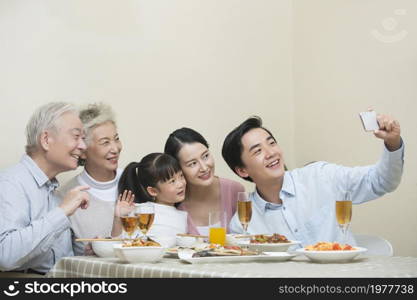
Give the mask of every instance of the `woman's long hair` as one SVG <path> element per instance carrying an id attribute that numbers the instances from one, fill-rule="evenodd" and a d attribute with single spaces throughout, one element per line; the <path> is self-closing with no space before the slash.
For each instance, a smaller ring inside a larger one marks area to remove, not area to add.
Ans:
<path id="1" fill-rule="evenodd" d="M 165 144 L 164 152 L 178 159 L 178 154 L 184 144 L 200 143 L 209 148 L 209 145 L 205 138 L 198 132 L 190 128 L 183 127 L 183 128 L 178 129 L 171 133 L 168 138 Z"/>

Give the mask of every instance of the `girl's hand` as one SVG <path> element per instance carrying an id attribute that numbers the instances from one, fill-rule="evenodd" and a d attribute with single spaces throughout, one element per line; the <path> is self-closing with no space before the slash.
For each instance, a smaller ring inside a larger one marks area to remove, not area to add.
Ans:
<path id="1" fill-rule="evenodd" d="M 119 217 L 127 215 L 133 211 L 135 207 L 134 201 L 135 197 L 135 195 L 130 191 L 125 190 L 123 193 L 119 195 L 115 209 L 115 217 Z"/>

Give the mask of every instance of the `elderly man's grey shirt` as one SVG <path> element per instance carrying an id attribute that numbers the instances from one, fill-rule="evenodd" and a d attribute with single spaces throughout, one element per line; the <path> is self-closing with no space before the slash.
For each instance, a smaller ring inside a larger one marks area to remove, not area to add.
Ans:
<path id="1" fill-rule="evenodd" d="M 13 270 L 22 270 L 31 269 L 45 273 L 62 257 L 73 255 L 70 226 L 69 220 L 62 209 L 58 207 L 60 200 L 56 191 L 58 184 L 57 179 L 49 180 L 46 175 L 29 156 L 24 155 L 18 164 L 0 173 L 0 270 L 4 271 Z"/>

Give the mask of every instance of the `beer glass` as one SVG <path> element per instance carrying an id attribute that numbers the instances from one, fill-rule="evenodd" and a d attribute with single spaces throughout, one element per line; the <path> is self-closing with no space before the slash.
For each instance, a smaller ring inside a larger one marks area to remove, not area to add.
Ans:
<path id="1" fill-rule="evenodd" d="M 138 224 L 139 228 L 143 235 L 145 240 L 147 240 L 148 239 L 147 234 L 153 223 L 155 214 L 154 213 L 154 207 L 152 203 L 140 203 L 136 209 L 136 214 L 138 217 Z"/>
<path id="2" fill-rule="evenodd" d="M 352 201 L 348 199 L 344 200 L 337 200 L 336 203 L 336 217 L 338 224 L 342 231 L 343 237 L 342 244 L 346 244 L 346 237 L 348 228 L 351 222 L 352 212 Z"/>
<path id="3" fill-rule="evenodd" d="M 238 192 L 238 203 L 237 201 L 238 209 L 238 214 L 239 220 L 243 228 L 244 232 L 244 234 L 248 234 L 247 229 L 252 216 L 252 203 L 249 198 L 249 193 L 247 192 Z"/>

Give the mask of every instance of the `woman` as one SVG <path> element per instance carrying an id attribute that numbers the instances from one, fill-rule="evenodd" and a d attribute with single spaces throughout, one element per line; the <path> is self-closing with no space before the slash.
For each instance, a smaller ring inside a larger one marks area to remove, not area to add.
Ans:
<path id="1" fill-rule="evenodd" d="M 153 207 L 154 213 L 154 220 L 147 234 L 166 247 L 173 247 L 176 242 L 176 234 L 181 233 L 186 233 L 187 229 L 187 212 L 176 209 L 177 205 L 184 200 L 186 187 L 186 182 L 177 160 L 173 157 L 164 153 L 151 153 L 142 158 L 140 162 L 132 162 L 125 168 L 119 182 L 119 192 L 122 198 L 128 197 L 129 192 L 136 195 L 136 201 L 140 203 L 147 203 Z M 121 234 L 122 230 L 122 225 L 120 220 L 114 222 L 112 236 L 117 236 Z M 118 215 L 123 216 L 123 212 Z"/>
<path id="2" fill-rule="evenodd" d="M 230 220 L 236 211 L 237 196 L 239 192 L 244 192 L 244 187 L 240 183 L 227 179 L 218 177 L 214 175 L 215 167 L 214 159 L 209 150 L 209 145 L 202 135 L 190 128 L 182 128 L 171 133 L 166 142 L 165 147 L 165 153 L 169 154 L 176 158 L 179 162 L 187 183 L 185 201 L 180 204 L 178 208 L 188 212 L 188 232 L 192 234 L 208 235 L 208 214 L 210 211 L 221 210 L 226 212 L 227 217 L 226 224 L 221 224 L 227 228 Z"/>
<path id="3" fill-rule="evenodd" d="M 92 104 L 85 109 L 80 111 L 80 118 L 83 123 L 86 136 L 85 137 L 87 148 L 80 160 L 80 164 L 84 165 L 84 169 L 80 174 L 73 178 L 63 187 L 61 192 L 65 192 L 76 186 L 83 185 L 89 185 L 90 203 L 88 209 L 84 210 L 79 210 L 70 217 L 74 238 L 84 238 L 105 237 L 110 236 L 113 223 L 116 202 L 118 191 L 118 183 L 122 170 L 118 169 L 118 162 L 122 147 L 113 113 L 109 106 L 102 104 Z M 77 243 L 73 245 L 75 253 L 80 255 L 84 253 L 84 244 Z M 121 201 L 119 196 L 119 205 L 127 205 L 129 201 Z M 123 197 L 124 200 L 129 199 L 129 197 Z"/>

